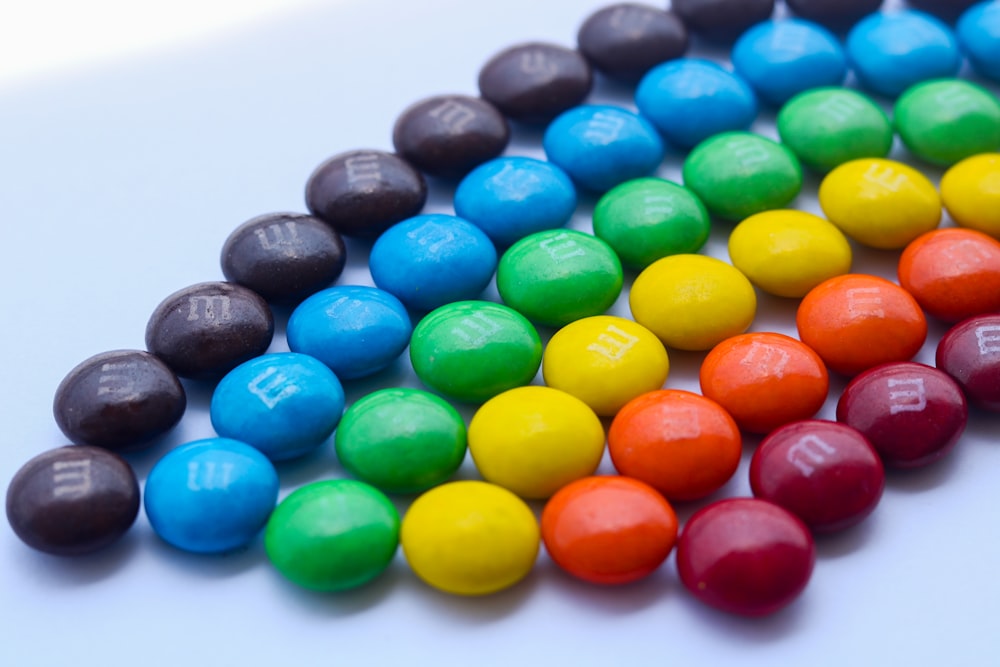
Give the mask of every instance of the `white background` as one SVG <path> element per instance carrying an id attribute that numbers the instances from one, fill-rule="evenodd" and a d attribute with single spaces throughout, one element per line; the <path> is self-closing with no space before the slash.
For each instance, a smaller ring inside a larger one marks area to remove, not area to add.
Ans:
<path id="1" fill-rule="evenodd" d="M 501 2 L 357 0 L 342 2 L 56 2 L 51 0 L 0 9 L 0 219 L 5 259 L 0 264 L 4 433 L 0 450 L 0 477 L 5 483 L 33 455 L 66 443 L 50 416 L 53 391 L 70 368 L 93 354 L 117 348 L 142 348 L 146 319 L 164 296 L 188 284 L 221 278 L 217 254 L 230 231 L 248 218 L 270 211 L 304 211 L 303 186 L 313 167 L 332 154 L 359 147 L 390 149 L 393 120 L 409 103 L 434 93 L 475 93 L 478 68 L 491 54 L 513 43 L 539 38 L 573 46 L 579 22 L 607 0 L 509 0 Z M 870 520 L 845 534 L 821 539 L 815 577 L 804 595 L 781 614 L 750 621 L 703 608 L 680 588 L 672 559 L 651 578 L 623 588 L 599 589 L 560 574 L 543 554 L 532 574 L 515 588 L 488 598 L 460 599 L 429 590 L 407 569 L 401 553 L 384 577 L 364 589 L 342 595 L 318 595 L 295 589 L 268 566 L 259 541 L 246 551 L 219 558 L 183 554 L 158 541 L 143 516 L 122 543 L 93 557 L 65 561 L 30 551 L 2 521 L 0 537 L 0 665 L 350 664 L 354 663 L 481 664 L 597 663 L 716 664 L 996 664 L 1000 589 L 994 566 L 1000 558 L 1000 510 L 993 484 L 1000 466 L 999 417 L 975 412 L 965 437 L 950 457 L 928 469 L 890 474 L 883 502 Z M 159 456 L 180 442 L 212 435 L 206 408 L 211 390 L 189 384 L 190 410 L 181 426 L 150 450 L 130 457 L 142 479 Z M 329 445 L 313 456 L 280 466 L 283 496 L 306 482 L 342 474 Z M 795 302 L 762 296 L 755 330 L 794 331 Z M 668 387 L 694 389 L 701 355 L 673 353 Z M 383 384 L 416 384 L 405 360 L 371 381 L 348 386 L 349 401 Z M 898 253 L 857 250 L 855 270 L 893 276 Z M 341 283 L 369 283 L 363 248 L 351 243 L 351 264 Z M 519 129 L 508 154 L 540 155 L 538 132 Z M 631 90 L 601 81 L 592 99 L 631 105 Z M 449 187 L 435 182 L 428 211 L 451 212 Z M 724 258 L 727 224 L 717 223 L 706 252 Z M 745 464 L 719 496 L 749 493 Z M 583 197 L 572 227 L 588 230 L 593 199 Z M 943 326 L 932 322 L 930 339 L 917 359 L 930 363 Z M 796 205 L 818 213 L 812 176 Z M 669 155 L 660 174 L 678 180 L 681 156 Z M 830 418 L 844 380 L 835 379 L 823 417 Z M 272 351 L 287 350 L 282 330 L 288 312 L 281 312 Z M 773 135 L 773 115 L 765 112 L 755 129 Z M 628 315 L 624 296 L 613 312 Z M 941 171 L 922 167 L 935 182 Z M 459 475 L 474 477 L 469 461 Z M 680 506 L 684 519 L 696 506 Z"/>

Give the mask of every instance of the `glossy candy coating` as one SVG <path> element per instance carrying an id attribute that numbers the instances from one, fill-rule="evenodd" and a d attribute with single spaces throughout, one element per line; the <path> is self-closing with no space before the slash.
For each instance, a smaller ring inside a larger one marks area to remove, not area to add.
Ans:
<path id="1" fill-rule="evenodd" d="M 704 59 L 686 58 L 661 64 L 648 72 L 642 79 L 636 91 L 636 105 L 640 112 L 654 124 L 671 144 L 682 149 L 691 149 L 706 139 L 722 132 L 748 129 L 757 115 L 757 101 L 752 89 L 746 81 L 715 63 Z"/>
<path id="2" fill-rule="evenodd" d="M 940 184 L 941 196 L 945 207 L 952 219 L 960 226 L 980 231 L 1000 241 L 1000 154 L 988 153 L 965 159 L 952 167 L 944 174 Z"/>
<path id="3" fill-rule="evenodd" d="M 357 150 L 336 155 L 319 165 L 308 179 L 305 197 L 309 211 L 345 236 L 375 238 L 391 225 L 418 214 L 425 204 L 428 192 L 426 183 L 420 172 L 403 159 L 395 154 L 372 150 Z"/>
<path id="4" fill-rule="evenodd" d="M 910 294 L 894 283 L 878 277 L 858 274 L 848 274 L 827 280 L 809 292 L 799 304 L 796 321 L 800 339 L 819 354 L 830 370 L 846 375 L 853 375 L 883 363 L 909 360 L 919 351 L 927 336 L 927 322 L 918 304 Z"/>
<path id="5" fill-rule="evenodd" d="M 982 75 L 1000 81 L 1000 4 L 990 1 L 980 2 L 967 10 L 961 17 L 956 28 L 958 38 L 964 52 L 975 70 Z"/>
<path id="6" fill-rule="evenodd" d="M 271 303 L 294 303 L 331 284 L 341 275 L 346 261 L 346 250 L 340 234 L 327 223 L 315 217 L 289 213 L 276 213 L 255 217 L 234 230 L 227 239 L 221 253 L 221 268 L 227 280 L 248 287 Z"/>
<path id="7" fill-rule="evenodd" d="M 970 403 L 986 411 L 1000 413 L 1000 313 L 974 317 L 955 325 L 942 338 L 936 350 L 936 366 L 948 374 L 959 384 Z"/>
<path id="8" fill-rule="evenodd" d="M 554 334 L 545 348 L 542 364 L 543 377 L 547 385 L 568 393 L 583 401 L 598 415 L 604 417 L 614 416 L 627 402 L 644 393 L 660 389 L 666 380 L 669 370 L 669 361 L 667 353 L 659 339 L 648 329 L 628 319 L 610 316 L 597 316 L 582 319 L 565 326 Z"/>
<path id="9" fill-rule="evenodd" d="M 835 36 L 818 24 L 798 19 L 785 19 L 780 21 L 768 21 L 753 26 L 739 38 L 733 48 L 731 58 L 736 72 L 750 84 L 761 99 L 778 107 L 800 92 L 823 86 L 839 86 L 847 74 L 847 61 L 843 49 Z"/>
<path id="10" fill-rule="evenodd" d="M 546 504 L 541 519 L 542 536 L 547 552 L 560 567 L 573 576 L 592 583 L 604 585 L 624 584 L 641 579 L 656 570 L 667 557 L 675 544 L 678 530 L 677 517 L 669 503 L 653 488 L 637 480 L 616 476 L 599 476 L 578 480 L 560 489 Z"/>
<path id="11" fill-rule="evenodd" d="M 700 395 L 680 390 L 658 390 L 641 395 L 626 404 L 615 417 L 608 432 L 608 449 L 614 466 L 620 474 L 640 480 L 652 486 L 670 500 L 687 501 L 705 497 L 723 486 L 736 471 L 742 452 L 741 436 L 737 425 L 730 415 L 717 403 Z"/>
<path id="12" fill-rule="evenodd" d="M 158 358 L 144 351 L 118 350 L 93 356 L 73 368 L 61 382 L 55 393 L 53 414 L 60 429 L 73 443 L 101 447 L 114 451 L 119 451 L 142 447 L 174 427 L 183 416 L 186 406 L 186 393 L 174 373 Z"/>
<path id="13" fill-rule="evenodd" d="M 846 162 L 862 158 L 888 156 L 893 144 L 893 129 L 887 114 L 867 96 L 846 88 L 821 88 L 799 94 L 783 106 L 776 119 L 776 126 L 782 142 L 808 167 L 820 172 L 826 172 Z"/>
<path id="14" fill-rule="evenodd" d="M 794 210 L 774 210 L 756 214 L 740 222 L 729 235 L 728 248 L 732 263 L 755 285 L 768 293 L 784 297 L 800 298 L 826 279 L 849 272 L 852 261 L 852 250 L 845 236 L 831 223 L 810 213 Z"/>
<path id="15" fill-rule="evenodd" d="M 559 327 L 584 317 L 602 314 L 615 303 L 622 289 L 623 273 L 620 261 L 612 248 L 600 238 L 574 230 L 550 230 L 533 234 L 519 241 L 505 252 L 499 264 L 497 274 L 497 288 L 504 303 L 534 321 L 547 326 Z"/>
<path id="16" fill-rule="evenodd" d="M 755 451 L 750 465 L 750 482 L 755 497 L 775 503 L 798 517 L 813 531 L 819 533 L 835 532 L 857 524 L 873 512 L 882 495 L 885 484 L 885 472 L 879 456 L 865 437 L 854 428 L 836 422 L 809 420 L 789 424 L 774 431 L 764 439 Z"/>
<path id="17" fill-rule="evenodd" d="M 792 12 L 801 17 L 827 26 L 834 29 L 843 29 L 852 25 L 862 18 L 878 10 L 883 5 L 883 0 L 785 0 L 786 4 Z"/>
<path id="18" fill-rule="evenodd" d="M 752 322 L 756 312 L 756 295 L 750 281 L 734 267 L 720 260 L 706 256 L 685 254 L 666 257 L 650 265 L 635 279 L 629 297 L 630 309 L 635 320 L 658 336 L 667 347 L 694 351 L 710 349 L 723 340 L 746 331 Z"/>
<path id="19" fill-rule="evenodd" d="M 385 495 L 367 484 L 353 480 L 338 479 L 314 482 L 301 487 L 284 499 L 276 508 L 267 523 L 265 534 L 265 547 L 269 560 L 283 576 L 303 588 L 323 592 L 344 591 L 364 585 L 379 576 L 391 563 L 399 544 L 400 520 L 397 510 Z"/>
<path id="20" fill-rule="evenodd" d="M 908 0 L 908 4 L 913 7 L 933 14 L 945 20 L 951 21 L 957 18 L 967 9 L 973 6 L 979 0 Z"/>
<path id="21" fill-rule="evenodd" d="M 49 450 L 31 459 L 16 472 L 7 489 L 6 500 L 6 516 L 15 534 L 31 548 L 56 556 L 74 556 L 88 554 L 108 546 L 123 536 L 134 522 L 140 506 L 140 491 L 135 475 L 129 465 L 116 454 L 98 447 L 79 445 Z"/>
<path id="22" fill-rule="evenodd" d="M 387 388 L 366 395 L 350 406 L 337 429 L 335 441 L 337 456 L 341 464 L 353 475 L 387 493 L 415 493 L 423 491 L 447 480 L 461 465 L 466 453 L 466 427 L 459 413 L 443 399 L 423 390 L 406 388 Z"/>
<path id="23" fill-rule="evenodd" d="M 681 57 L 687 50 L 689 43 L 688 31 L 683 22 L 675 13 L 644 4 L 624 2 L 607 6 L 599 9 L 585 19 L 577 34 L 578 49 L 596 69 L 609 77 L 629 83 L 635 83 L 650 69 L 659 63 Z"/>
<path id="24" fill-rule="evenodd" d="M 664 145 L 654 126 L 642 116 L 620 107 L 605 105 L 585 105 L 568 110 L 555 119 L 545 130 L 542 143 L 547 158 L 568 173 L 577 184 L 592 191 L 603 192 L 624 181 L 653 174 L 664 157 Z"/>
<path id="25" fill-rule="evenodd" d="M 218 384 L 212 396 L 210 408 L 211 422 L 218 435 L 251 445 L 273 461 L 284 460 L 304 455 L 316 449 L 331 436 L 343 413 L 345 398 L 341 384 L 333 372 L 318 359 L 304 354 L 291 352 L 266 354 L 242 364 L 227 374 Z"/>
<path id="26" fill-rule="evenodd" d="M 760 616 L 773 613 L 787 606 L 801 594 L 810 579 L 815 561 L 815 546 L 808 528 L 794 515 L 772 503 L 757 499 L 733 498 L 716 502 L 696 512 L 687 522 L 678 540 L 676 559 L 680 579 L 686 588 L 703 603 L 730 613 L 747 616 Z"/>
<path id="27" fill-rule="evenodd" d="M 198 553 L 223 553 L 248 545 L 265 525 L 277 500 L 279 485 L 277 473 L 270 461 L 259 451 L 244 443 L 226 438 L 209 438 L 188 443 L 171 450 L 156 463 L 149 473 L 144 488 L 144 505 L 146 514 L 155 532 L 168 543 L 182 550 Z"/>
<path id="28" fill-rule="evenodd" d="M 369 259 L 369 268 L 376 286 L 395 296 L 408 308 L 418 311 L 428 311 L 451 302 L 476 298 L 485 289 L 493 275 L 497 262 L 497 253 L 491 241 L 478 227 L 459 217 L 440 214 L 424 214 L 399 223 L 385 231 L 373 245 Z"/>
<path id="29" fill-rule="evenodd" d="M 525 157 L 501 157 L 480 165 L 462 179 L 455 192 L 454 204 L 457 215 L 475 224 L 501 249 L 532 233 L 562 227 L 571 219 L 577 203 L 576 190 L 567 173 L 552 163 Z"/>
<path id="30" fill-rule="evenodd" d="M 689 154 L 683 165 L 684 184 L 698 195 L 713 215 L 729 220 L 740 220 L 761 211 L 785 207 L 794 200 L 801 190 L 803 177 L 801 166 L 793 153 L 782 145 L 762 136 L 746 132 L 728 132 L 704 141 Z"/>
<path id="31" fill-rule="evenodd" d="M 549 387 L 527 386 L 508 390 L 488 400 L 477 410 L 470 423 L 468 433 L 469 451 L 483 479 L 507 489 L 524 498 L 545 499 L 570 482 L 594 473 L 603 455 L 605 439 L 603 426 L 592 410 L 581 400 L 567 393 Z"/>
<path id="32" fill-rule="evenodd" d="M 802 342 L 782 334 L 761 332 L 744 334 L 727 339 L 713 348 L 705 358 L 700 369 L 700 384 L 703 395 L 721 405 L 744 431 L 763 434 L 791 422 L 810 418 L 818 412 L 826 400 L 829 386 L 828 373 L 820 357 Z"/>
<path id="33" fill-rule="evenodd" d="M 254 292 L 242 286 L 224 282 L 206 282 L 187 287 L 170 295 L 157 306 L 146 325 L 145 340 L 147 349 L 161 359 L 179 376 L 201 380 L 215 380 L 243 362 L 264 353 L 271 342 L 274 329 L 273 314 L 264 299 Z"/>
<path id="34" fill-rule="evenodd" d="M 860 21 L 850 32 L 847 41 L 847 51 L 853 70 L 864 87 L 879 94 L 895 97 L 914 84 L 931 79 L 956 76 L 961 64 L 961 56 L 956 38 L 950 28 L 934 17 L 919 11 L 904 10 L 892 13 L 875 13 Z"/>
<path id="35" fill-rule="evenodd" d="M 414 329 L 409 352 L 414 372 L 425 385 L 449 397 L 468 402 L 482 402 L 506 390 L 528 384 L 538 371 L 542 353 L 541 341 L 536 330 L 526 318 L 511 308 L 490 302 L 466 301 L 443 306 L 426 315 Z"/>
<path id="36" fill-rule="evenodd" d="M 899 468 L 911 468 L 930 464 L 946 455 L 957 443 L 966 426 L 968 413 L 966 401 L 959 386 L 943 371 L 919 363 L 900 362 L 882 365 L 860 374 L 847 385 L 837 405 L 837 420 L 858 430 L 867 438 L 887 466 Z"/>
<path id="37" fill-rule="evenodd" d="M 402 522 L 401 539 L 403 550 L 410 567 L 426 584 L 445 592 L 458 595 L 486 595 L 512 586 L 527 576 L 535 562 L 540 544 L 540 528 L 529 506 L 511 492 L 498 486 L 480 481 L 459 481 L 442 485 L 423 494 L 411 505 Z"/>
<path id="38" fill-rule="evenodd" d="M 318 292 L 304 301 L 292 312 L 287 325 L 287 340 L 291 350 L 315 357 L 328 366 L 340 379 L 347 380 L 363 377 L 379 371 L 389 365 L 401 354 L 408 344 L 412 328 L 409 315 L 401 302 L 386 291 L 366 286 L 338 286 Z"/>
<path id="39" fill-rule="evenodd" d="M 594 234 L 608 243 L 620 257 L 622 263 L 632 268 L 642 269 L 660 258 L 675 254 L 694 253 L 701 249 L 707 240 L 710 232 L 710 219 L 705 207 L 694 193 L 682 186 L 659 178 L 640 178 L 620 184 L 603 195 L 594 208 L 593 219 Z"/>
<path id="40" fill-rule="evenodd" d="M 590 64 L 578 51 L 553 44 L 533 42 L 512 46 L 493 56 L 479 71 L 478 86 L 482 97 L 511 119 L 526 123 L 547 123 L 564 111 L 583 102 L 590 91 L 593 79 Z"/>
<path id="41" fill-rule="evenodd" d="M 673 0 L 671 6 L 691 30 L 709 39 L 717 41 L 732 41 L 752 25 L 768 19 L 774 10 L 774 0 Z"/>
<path id="42" fill-rule="evenodd" d="M 821 183 L 818 194 L 820 206 L 827 218 L 849 237 L 867 246 L 882 249 L 900 249 L 922 234 L 936 228 L 941 221 L 942 207 L 940 195 L 932 183 L 920 172 L 903 163 L 882 159 L 860 159 L 843 164 L 829 173 Z"/>

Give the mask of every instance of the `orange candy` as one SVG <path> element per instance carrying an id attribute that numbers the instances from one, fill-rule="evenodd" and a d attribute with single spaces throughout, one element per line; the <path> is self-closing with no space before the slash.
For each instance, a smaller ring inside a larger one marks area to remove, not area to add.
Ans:
<path id="1" fill-rule="evenodd" d="M 909 360 L 919 351 L 927 335 L 927 321 L 916 300 L 906 291 L 894 283 L 879 277 L 857 274 L 849 274 L 824 281 L 805 296 L 799 306 L 796 318 L 799 335 L 803 342 L 817 352 L 831 370 L 849 376 L 883 363 Z"/>
<path id="2" fill-rule="evenodd" d="M 700 383 L 703 394 L 725 408 L 743 431 L 765 434 L 784 424 L 810 418 L 821 408 L 827 398 L 829 379 L 825 365 L 817 353 L 800 341 L 778 333 L 750 333 L 733 337 L 717 345 L 704 359 L 700 372 Z"/>
<path id="3" fill-rule="evenodd" d="M 574 576 L 595 584 L 623 584 L 643 578 L 658 568 L 671 552 L 677 539 L 678 520 L 670 504 L 653 488 L 638 480 L 616 476 L 602 476 L 579 479 L 562 488 L 547 503 L 541 517 L 542 536 L 548 553 L 561 568 Z"/>
<path id="4" fill-rule="evenodd" d="M 1000 312 L 1000 242 L 983 233 L 974 230 L 948 228 L 925 233 L 910 243 L 903 252 L 899 261 L 898 274 L 900 283 L 930 315 L 948 322 L 956 322 L 976 315 Z"/>
<path id="5" fill-rule="evenodd" d="M 732 477 L 740 461 L 742 446 L 739 428 L 731 416 L 716 402 L 694 393 L 680 390 L 660 390 L 641 395 L 627 403 L 614 418 L 608 434 L 608 447 L 614 466 L 621 474 L 638 479 L 652 486 L 669 499 L 683 501 L 701 498 L 718 489 Z"/>

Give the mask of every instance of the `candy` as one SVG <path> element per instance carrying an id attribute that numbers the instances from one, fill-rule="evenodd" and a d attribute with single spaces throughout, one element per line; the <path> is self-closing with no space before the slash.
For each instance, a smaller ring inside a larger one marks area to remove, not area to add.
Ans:
<path id="1" fill-rule="evenodd" d="M 750 482 L 755 497 L 775 503 L 798 517 L 814 532 L 823 533 L 838 531 L 857 524 L 873 512 L 882 495 L 885 483 L 884 469 L 878 455 L 864 435 L 849 426 L 830 421 L 810 420 L 785 425 L 768 435 L 755 450 L 750 467 Z"/>
<path id="2" fill-rule="evenodd" d="M 272 353 L 246 362 L 228 373 L 218 384 L 212 396 L 210 410 L 212 424 L 218 435 L 251 445 L 274 462 L 304 455 L 318 448 L 332 435 L 344 410 L 345 397 L 340 382 L 332 371 L 320 361 L 308 355 L 296 353 Z"/>
<path id="3" fill-rule="evenodd" d="M 957 26 L 957 36 L 964 52 L 978 73 L 996 80 L 1000 80 L 1000 5 L 994 2 L 981 2 L 968 9 L 961 17 Z"/>
<path id="4" fill-rule="evenodd" d="M 943 336 L 936 349 L 936 365 L 958 383 L 970 403 L 986 411 L 1000 412 L 1000 314 L 973 317 L 954 326 Z"/>
<path id="5" fill-rule="evenodd" d="M 385 495 L 369 485 L 353 480 L 338 479 L 315 482 L 300 487 L 281 502 L 268 520 L 265 533 L 265 549 L 272 564 L 285 577 L 303 588 L 323 592 L 344 591 L 364 585 L 376 578 L 390 565 L 399 545 L 400 521 L 397 511 Z"/>
<path id="6" fill-rule="evenodd" d="M 794 200 L 802 186 L 803 172 L 795 155 L 785 147 L 765 137 L 745 132 L 729 132 L 711 138 L 703 142 L 688 155 L 683 166 L 684 184 L 697 194 L 712 214 L 728 220 L 739 220 L 762 211 L 784 207 Z"/>
<path id="7" fill-rule="evenodd" d="M 777 333 L 751 333 L 732 337 L 715 346 L 704 359 L 700 371 L 700 382 L 702 393 L 722 406 L 743 430 L 753 433 L 766 433 L 791 422 L 811 418 L 822 407 L 826 399 L 829 386 L 828 374 L 822 360 L 814 351 L 796 339 Z"/>
<path id="8" fill-rule="evenodd" d="M 583 22 L 577 34 L 578 49 L 596 69 L 609 77 L 634 84 L 650 69 L 660 63 L 680 57 L 686 52 L 689 44 L 688 32 L 683 22 L 675 13 L 644 5 L 629 3 L 619 3 L 598 9 Z"/>
<path id="9" fill-rule="evenodd" d="M 756 297 L 753 287 L 747 278 L 735 268 L 717 259 L 699 255 L 674 255 L 654 262 L 635 278 L 629 297 L 631 312 L 636 321 L 657 335 L 666 346 L 682 350 L 708 350 L 726 338 L 745 332 L 752 322 L 756 312 Z"/>
<path id="10" fill-rule="evenodd" d="M 756 214 L 739 223 L 730 234 L 728 245 L 729 253 L 733 265 L 755 285 L 775 296 L 799 298 L 826 279 L 849 272 L 851 267 L 852 252 L 848 241 L 835 226 L 823 219 L 806 212 L 791 210 L 774 210 Z"/>
<path id="11" fill-rule="evenodd" d="M 902 362 L 882 365 L 860 374 L 847 385 L 837 405 L 837 419 L 861 432 L 873 446 L 887 466 L 905 468 L 927 465 L 945 456 L 957 443 L 966 426 L 968 413 L 965 399 L 959 386 L 943 371 L 919 363 Z"/>
<path id="12" fill-rule="evenodd" d="M 732 41 L 751 26 L 770 17 L 774 9 L 774 0 L 673 0 L 671 6 L 691 30 L 713 40 L 722 41 Z"/>
<path id="13" fill-rule="evenodd" d="M 608 449 L 617 472 L 650 484 L 670 500 L 684 501 L 700 499 L 719 489 L 732 477 L 740 461 L 742 446 L 738 426 L 729 414 L 717 403 L 700 395 L 680 390 L 660 390 L 641 395 L 625 405 L 614 418 L 608 433 Z"/>
<path id="14" fill-rule="evenodd" d="M 569 394 L 549 387 L 528 386 L 511 389 L 492 398 L 481 406 L 472 418 L 468 433 L 469 450 L 477 468 L 485 480 L 505 488 L 524 498 L 535 499 L 547 498 L 571 481 L 593 474 L 603 456 L 605 440 L 603 426 L 595 414 L 585 403 Z"/>
<path id="15" fill-rule="evenodd" d="M 920 350 L 927 335 L 927 322 L 919 306 L 910 294 L 892 282 L 875 276 L 849 274 L 827 280 L 808 293 L 799 305 L 796 318 L 799 335 L 803 342 L 817 352 L 831 370 L 846 375 L 853 375 L 883 363 L 908 360 Z"/>
<path id="16" fill-rule="evenodd" d="M 608 243 L 620 257 L 622 263 L 632 268 L 643 269 L 656 260 L 669 255 L 698 252 L 707 241 L 710 230 L 710 221 L 707 210 L 695 194 L 683 186 L 658 178 L 640 178 L 620 184 L 603 195 L 594 207 L 593 220 L 594 234 Z"/>
<path id="17" fill-rule="evenodd" d="M 547 385 L 568 393 L 583 401 L 599 416 L 612 416 L 629 401 L 642 394 L 662 388 L 669 371 L 669 362 L 667 353 L 659 339 L 646 328 L 628 319 L 609 316 L 597 316 L 579 320 L 564 327 L 554 334 L 545 349 L 542 364 L 543 377 Z"/>
<path id="18" fill-rule="evenodd" d="M 514 494 L 500 487 L 480 481 L 460 481 L 442 485 L 423 494 L 411 505 L 402 522 L 401 539 L 404 554 L 412 570 L 427 584 L 445 592 L 460 595 L 483 595 L 493 593 L 514 585 L 529 573 L 537 557 L 540 541 L 539 526 L 530 508 Z"/>
<path id="19" fill-rule="evenodd" d="M 133 524 L 139 510 L 140 498 L 139 487 L 134 473 L 127 463 L 117 455 L 101 448 L 82 445 L 63 447 L 45 452 L 31 459 L 18 470 L 8 486 L 6 497 L 6 516 L 15 534 L 32 549 L 59 556 L 77 556 L 97 551 L 110 545 L 122 537 Z"/>
<path id="20" fill-rule="evenodd" d="M 1000 154 L 989 153 L 968 158 L 951 167 L 943 176 L 940 186 L 942 199 L 949 214 L 958 225 L 986 233 L 995 239 L 1000 239 Z"/>
<path id="21" fill-rule="evenodd" d="M 385 231 L 371 248 L 369 267 L 376 286 L 395 296 L 408 308 L 419 311 L 428 311 L 451 302 L 476 298 L 485 289 L 493 275 L 497 262 L 496 250 L 488 237 L 476 226 L 459 217 L 439 214 L 417 216 L 401 222 Z"/>
<path id="22" fill-rule="evenodd" d="M 914 7 L 936 15 L 946 20 L 953 20 L 958 17 L 961 13 L 975 4 L 979 0 L 908 0 L 908 4 Z"/>
<path id="23" fill-rule="evenodd" d="M 188 443 L 171 450 L 157 462 L 149 473 L 144 489 L 144 505 L 146 514 L 155 532 L 165 541 L 179 549 L 196 553 L 223 553 L 248 545 L 265 525 L 277 500 L 279 485 L 277 473 L 270 461 L 260 452 L 247 444 L 226 438 L 209 438 Z"/>
<path id="24" fill-rule="evenodd" d="M 335 441 L 337 457 L 347 471 L 364 481 L 388 493 L 417 493 L 444 482 L 459 468 L 466 454 L 466 429 L 461 417 L 453 407 L 435 395 L 418 389 L 388 388 L 371 393 L 355 402 L 345 413 L 337 430 Z"/>
<path id="25" fill-rule="evenodd" d="M 809 20 L 814 21 L 835 29 L 847 28 L 869 14 L 875 12 L 883 4 L 883 0 L 786 0 L 786 5 L 797 15 Z"/>
<path id="26" fill-rule="evenodd" d="M 546 503 L 541 519 L 541 533 L 547 552 L 560 567 L 571 575 L 592 583 L 606 585 L 624 584 L 646 577 L 658 568 L 671 552 L 676 541 L 678 526 L 677 518 L 670 504 L 653 488 L 637 480 L 621 477 L 589 477 L 574 482 L 562 488 Z"/>

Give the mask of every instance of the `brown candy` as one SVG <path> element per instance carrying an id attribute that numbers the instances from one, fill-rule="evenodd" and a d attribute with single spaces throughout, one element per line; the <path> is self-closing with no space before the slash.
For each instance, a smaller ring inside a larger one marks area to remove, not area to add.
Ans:
<path id="1" fill-rule="evenodd" d="M 786 4 L 794 13 L 803 18 L 814 21 L 835 29 L 844 29 L 849 27 L 866 16 L 878 10 L 883 3 L 883 0 L 786 0 Z"/>
<path id="2" fill-rule="evenodd" d="M 912 8 L 927 12 L 947 21 L 952 21 L 958 18 L 965 10 L 983 0 L 909 0 L 907 4 Z"/>
<path id="3" fill-rule="evenodd" d="M 630 3 L 620 3 L 600 9 L 585 20 L 578 33 L 578 48 L 593 66 L 607 76 L 629 83 L 637 82 L 649 70 L 657 64 L 680 57 L 686 52 L 689 44 L 688 32 L 684 24 L 676 14 L 645 5 Z"/>
<path id="4" fill-rule="evenodd" d="M 733 41 L 754 24 L 767 20 L 772 16 L 775 0 L 672 0 L 672 8 L 682 19 L 690 30 L 710 40 L 725 42 Z"/>

